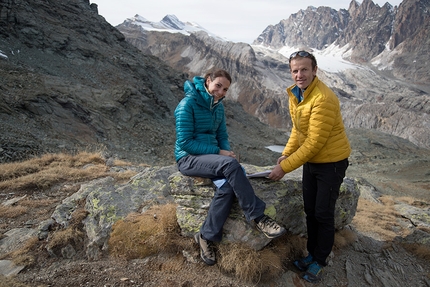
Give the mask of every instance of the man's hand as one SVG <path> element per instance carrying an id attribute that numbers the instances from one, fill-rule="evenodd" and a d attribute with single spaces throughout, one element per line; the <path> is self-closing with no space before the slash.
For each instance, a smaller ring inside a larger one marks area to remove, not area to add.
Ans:
<path id="1" fill-rule="evenodd" d="M 286 174 L 282 169 L 279 163 L 273 168 L 273 169 L 269 175 L 268 178 L 276 181 L 282 179 L 285 174 Z"/>
<path id="2" fill-rule="evenodd" d="M 287 158 L 287 156 L 282 156 L 278 158 L 277 162 L 278 166 L 281 162 L 283 160 Z"/>

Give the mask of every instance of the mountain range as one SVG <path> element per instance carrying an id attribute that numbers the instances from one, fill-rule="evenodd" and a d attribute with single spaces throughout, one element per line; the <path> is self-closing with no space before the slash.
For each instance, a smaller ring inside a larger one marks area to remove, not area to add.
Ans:
<path id="1" fill-rule="evenodd" d="M 256 39 L 251 45 L 226 41 L 188 23 L 182 22 L 173 15 L 168 15 L 159 23 L 150 22 L 138 15 L 126 20 L 117 27 L 129 42 L 146 54 L 157 56 L 173 67 L 193 75 L 203 74 L 207 67 L 219 66 L 231 71 L 235 79 L 231 98 L 242 105 L 247 112 L 270 126 L 288 130 L 290 126 L 285 88 L 292 84 L 289 73 L 288 57 L 291 52 L 300 49 L 313 50 L 319 62 L 319 77 L 337 92 L 341 100 L 346 125 L 351 128 L 377 129 L 406 139 L 422 147 L 430 147 L 429 123 L 429 75 L 427 67 L 430 37 L 428 33 L 430 2 L 426 0 L 405 0 L 396 8 L 387 3 L 381 8 L 370 0 L 365 0 L 362 4 L 352 1 L 348 10 L 342 9 L 338 11 L 328 7 L 310 7 L 291 15 L 274 26 L 270 25 Z"/>
<path id="2" fill-rule="evenodd" d="M 349 10 L 337 11 L 328 7 L 308 8 L 292 15 L 275 26 L 268 26 L 252 45 L 229 42 L 192 23 L 182 22 L 173 15 L 168 15 L 159 23 L 150 23 L 140 16 L 128 19 L 114 28 L 97 12 L 97 5 L 86 0 L 71 0 L 52 4 L 39 0 L 22 2 L 18 6 L 14 1 L 2 0 L 0 8 L 0 120 L 0 161 L 11 161 L 47 152 L 86 149 L 100 149 L 123 158 L 152 162 L 173 162 L 174 123 L 173 110 L 183 95 L 182 83 L 194 75 L 202 75 L 209 67 L 219 67 L 230 71 L 234 80 L 225 103 L 233 144 L 242 149 L 243 158 L 258 164 L 273 162 L 270 156 L 255 156 L 254 147 L 275 144 L 285 144 L 290 126 L 285 88 L 292 84 L 286 55 L 294 49 L 304 48 L 313 50 L 320 62 L 319 77 L 337 92 L 341 101 L 345 123 L 348 128 L 372 129 L 403 138 L 420 147 L 430 148 L 428 84 L 410 81 L 395 71 L 428 70 L 425 66 L 429 37 L 425 32 L 429 22 L 429 0 L 405 0 L 396 9 L 388 4 L 380 7 L 367 0 L 360 5 L 352 1 Z M 373 39 L 384 38 L 383 44 L 393 43 L 391 48 L 380 51 L 369 45 L 353 45 L 363 34 L 364 27 L 377 27 L 391 23 L 389 36 L 381 32 L 388 29 L 366 28 L 366 34 Z M 252 143 L 239 135 L 245 129 L 259 132 Z M 377 60 L 393 70 L 380 70 L 372 64 Z M 281 32 L 295 25 L 301 28 L 293 33 Z M 367 61 L 357 61 L 369 46 Z M 414 42 L 414 51 L 405 49 Z M 429 73 L 425 72 L 416 78 L 427 77 Z M 418 60 L 404 62 L 405 57 Z M 317 29 L 332 26 L 337 29 Z M 394 59 L 392 64 L 382 59 Z M 415 58 L 416 53 L 425 58 Z"/>

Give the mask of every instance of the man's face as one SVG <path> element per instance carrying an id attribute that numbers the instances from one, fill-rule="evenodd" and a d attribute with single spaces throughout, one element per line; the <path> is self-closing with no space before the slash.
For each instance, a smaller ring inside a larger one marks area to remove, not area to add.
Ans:
<path id="1" fill-rule="evenodd" d="M 296 58 L 291 60 L 290 65 L 290 71 L 293 79 L 295 83 L 299 88 L 304 89 L 308 87 L 316 75 L 317 71 L 317 67 L 316 66 L 313 70 L 312 67 L 312 62 L 310 58 L 304 57 L 298 57 Z"/>

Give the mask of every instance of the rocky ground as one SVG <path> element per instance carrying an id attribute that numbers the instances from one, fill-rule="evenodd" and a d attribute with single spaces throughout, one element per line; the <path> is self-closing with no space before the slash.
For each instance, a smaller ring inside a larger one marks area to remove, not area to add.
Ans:
<path id="1" fill-rule="evenodd" d="M 401 139 L 367 131 L 354 130 L 348 133 L 354 148 L 347 177 L 362 177 L 376 187 L 375 191 L 362 195 L 368 199 L 360 203 L 356 217 L 350 227 L 350 239 L 338 236 L 333 253 L 329 261 L 329 267 L 325 268 L 323 281 L 315 286 L 430 286 L 430 272 L 428 247 L 414 252 L 404 244 L 406 238 L 412 234 L 419 227 L 389 208 L 390 202 L 380 198 L 389 197 L 394 202 L 404 197 L 413 198 L 413 202 L 428 210 L 430 202 L 429 193 L 429 169 L 430 151 L 417 148 Z M 300 274 L 291 264 L 293 259 L 286 256 L 282 271 L 278 277 L 267 278 L 264 274 L 259 282 L 246 282 L 222 270 L 217 266 L 207 266 L 199 260 L 197 247 L 190 238 L 185 238 L 190 248 L 187 254 L 159 254 L 145 258 L 132 260 L 125 260 L 106 258 L 94 261 L 87 260 L 83 254 L 77 253 L 72 260 L 49 256 L 47 249 L 31 250 L 36 256 L 35 262 L 14 276 L 0 278 L 0 286 L 183 286 L 217 286 L 314 286 L 300 279 Z M 47 204 L 30 208 L 26 215 L 10 219 L 2 219 L 0 225 L 2 233 L 17 227 L 33 227 L 50 216 L 54 208 L 66 197 L 75 192 L 80 187 L 78 183 L 59 186 L 49 191 L 38 191 L 26 190 L 21 193 L 9 194 L 3 190 L 0 195 L 2 202 L 13 197 L 26 195 L 27 205 L 31 206 L 31 201 L 45 199 Z M 372 200 L 379 201 L 381 212 L 381 219 L 369 216 L 363 203 Z M 276 241 L 271 248 L 303 239 L 288 235 Z M 372 228 L 362 224 L 368 220 Z M 296 250 L 291 254 L 298 254 L 301 250 Z M 2 249 L 2 255 L 9 251 Z M 264 150 L 263 153 L 272 153 Z"/>

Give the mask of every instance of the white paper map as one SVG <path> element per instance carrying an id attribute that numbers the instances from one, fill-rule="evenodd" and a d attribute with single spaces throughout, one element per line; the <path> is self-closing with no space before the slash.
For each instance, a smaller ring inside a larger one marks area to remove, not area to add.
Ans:
<path id="1" fill-rule="evenodd" d="M 260 177 L 267 178 L 268 176 L 271 172 L 271 170 L 266 170 L 268 171 L 259 172 L 251 174 L 247 174 L 247 177 L 250 178 L 256 178 Z"/>

